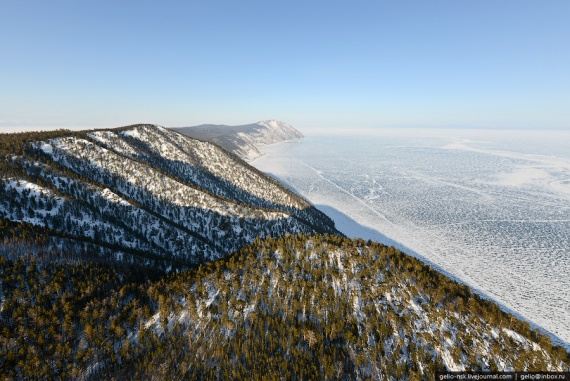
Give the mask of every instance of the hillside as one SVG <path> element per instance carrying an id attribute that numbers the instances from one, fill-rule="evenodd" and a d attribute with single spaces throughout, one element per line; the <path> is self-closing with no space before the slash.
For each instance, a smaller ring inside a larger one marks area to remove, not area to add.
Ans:
<path id="1" fill-rule="evenodd" d="M 124 261 L 166 270 L 186 267 L 220 258 L 250 243 L 258 236 L 279 236 L 286 233 L 335 232 L 332 221 L 301 198 L 277 182 L 214 144 L 196 140 L 167 129 L 152 125 L 137 125 L 117 129 L 77 132 L 62 131 L 46 133 L 0 134 L 0 253 L 8 258 L 16 257 L 23 251 L 35 251 L 39 257 L 60 258 L 71 253 L 79 258 L 97 258 L 101 260 Z"/>
<path id="2" fill-rule="evenodd" d="M 134 125 L 116 129 L 78 132 L 62 131 L 0 135 L 0 379 L 157 379 L 295 379 L 433 379 L 436 370 L 568 371 L 569 356 L 561 347 L 554 347 L 548 337 L 460 285 L 406 254 L 380 244 L 341 237 L 331 220 L 293 192 L 215 144 L 191 138 L 156 125 Z"/>
<path id="3" fill-rule="evenodd" d="M 0 257 L 0 274 L 3 292 L 0 318 L 2 323 L 0 373 L 5 378 L 164 379 L 253 379 L 257 380 L 362 379 L 433 379 L 437 369 L 459 370 L 554 371 L 568 370 L 568 354 L 561 348 L 553 348 L 549 339 L 499 308 L 413 258 L 394 249 L 370 242 L 337 237 L 299 235 L 260 240 L 228 257 L 157 281 L 138 282 L 136 273 L 126 272 L 122 276 L 117 268 L 93 264 L 73 266 L 38 265 L 33 261 L 7 261 Z"/>
<path id="4" fill-rule="evenodd" d="M 197 139 L 214 143 L 235 154 L 241 158 L 248 161 L 252 160 L 262 155 L 258 148 L 264 145 L 290 140 L 303 138 L 303 135 L 289 124 L 283 122 L 272 120 L 268 120 L 252 124 L 236 126 L 218 125 L 208 124 L 191 127 L 176 128 L 175 130 L 183 134 Z"/>

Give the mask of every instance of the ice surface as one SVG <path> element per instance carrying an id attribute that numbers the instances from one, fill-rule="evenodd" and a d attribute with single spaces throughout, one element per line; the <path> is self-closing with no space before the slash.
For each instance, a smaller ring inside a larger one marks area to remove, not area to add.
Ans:
<path id="1" fill-rule="evenodd" d="M 266 154 L 250 163 L 259 169 L 273 175 L 307 198 L 335 220 L 337 228 L 349 236 L 377 240 L 397 247 L 420 258 L 465 283 L 551 334 L 555 342 L 570 348 L 570 206 L 570 131 L 416 130 L 387 130 L 369 131 L 336 131 L 309 135 L 304 141 L 280 143 L 262 148 Z"/>

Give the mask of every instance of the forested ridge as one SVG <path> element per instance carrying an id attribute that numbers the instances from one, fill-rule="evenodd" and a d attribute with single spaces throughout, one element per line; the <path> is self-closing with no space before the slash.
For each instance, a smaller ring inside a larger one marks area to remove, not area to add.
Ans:
<path id="1" fill-rule="evenodd" d="M 167 271 L 177 268 L 183 268 L 222 257 L 252 242 L 256 236 L 277 236 L 287 233 L 336 232 L 332 221 L 304 200 L 271 178 L 259 172 L 235 156 L 212 144 L 195 140 L 155 125 L 136 125 L 109 130 L 69 132 L 64 130 L 40 133 L 0 134 L 0 221 L 16 229 L 27 242 L 32 239 L 42 254 L 52 256 L 56 253 L 87 252 L 107 260 L 124 261 Z M 2 236 L 0 251 L 9 259 L 11 250 L 19 249 Z M 38 246 L 37 227 L 42 227 L 42 247 Z"/>
<path id="2" fill-rule="evenodd" d="M 0 379 L 170 380 L 185 379 L 333 380 L 372 379 L 399 380 L 432 380 L 437 370 L 568 371 L 570 359 L 565 349 L 553 346 L 549 338 L 475 293 L 398 250 L 373 242 L 343 238 L 329 218 L 286 188 L 219 147 L 154 125 L 135 125 L 111 130 L 10 134 L 0 135 Z"/>
<path id="3" fill-rule="evenodd" d="M 432 379 L 437 369 L 490 370 L 568 370 L 569 356 L 562 348 L 552 346 L 549 338 L 458 284 L 404 253 L 376 243 L 331 236 L 298 234 L 272 239 L 258 240 L 230 256 L 177 274 L 141 273 L 124 266 L 83 262 L 73 264 L 39 263 L 32 258 L 12 261 L 0 257 L 0 275 L 2 282 L 0 369 L 3 379 L 41 378 L 46 379 L 298 379 Z"/>

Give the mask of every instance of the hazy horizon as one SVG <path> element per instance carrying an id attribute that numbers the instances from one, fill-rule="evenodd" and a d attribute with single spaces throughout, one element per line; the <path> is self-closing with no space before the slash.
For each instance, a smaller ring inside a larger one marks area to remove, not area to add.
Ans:
<path id="1" fill-rule="evenodd" d="M 566 49 L 570 26 L 567 21 L 570 2 L 552 0 L 548 4 L 522 0 L 463 2 L 442 1 L 430 2 L 291 2 L 231 1 L 190 3 L 134 1 L 85 3 L 66 0 L 55 3 L 34 1 L 5 3 L 0 18 L 0 42 L 4 50 L 0 66 L 0 128 L 112 127 L 144 122 L 168 126 L 189 126 L 207 123 L 237 125 L 268 119 L 282 120 L 298 128 L 373 128 L 381 126 L 420 127 L 464 126 L 489 129 L 570 129 L 570 51 Z"/>
<path id="2" fill-rule="evenodd" d="M 304 134 L 315 135 L 345 134 L 349 132 L 353 134 L 359 135 L 389 130 L 395 130 L 410 131 L 417 130 L 418 132 L 425 131 L 447 131 L 451 130 L 464 131 L 495 131 L 500 132 L 517 131 L 540 132 L 570 132 L 570 128 L 509 128 L 511 127 L 502 128 L 466 126 L 384 126 L 355 128 L 345 127 L 314 127 L 300 128 L 292 126 Z M 51 131 L 62 129 L 75 131 L 119 128 L 127 125 L 111 125 L 109 126 L 0 126 L 0 133 L 36 132 Z M 169 128 L 194 127 L 199 125 L 166 126 L 156 123 L 139 122 L 142 124 L 154 124 Z M 256 123 L 262 120 L 257 120 L 246 124 Z M 240 124 L 228 124 L 228 126 L 236 126 Z"/>

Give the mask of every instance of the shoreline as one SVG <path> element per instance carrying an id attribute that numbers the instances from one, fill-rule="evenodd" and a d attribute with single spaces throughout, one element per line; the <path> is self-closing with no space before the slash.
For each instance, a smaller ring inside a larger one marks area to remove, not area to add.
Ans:
<path id="1" fill-rule="evenodd" d="M 532 329 L 538 329 L 550 337 L 554 345 L 562 346 L 566 351 L 570 351 L 570 341 L 566 341 L 538 323 L 533 322 L 531 318 L 523 316 L 520 312 L 502 302 L 499 295 L 494 295 L 493 290 L 486 290 L 477 285 L 472 278 L 461 270 L 456 268 L 464 277 L 450 272 L 441 265 L 437 264 L 434 259 L 429 259 L 429 254 L 425 255 L 402 242 L 392 238 L 384 232 L 365 223 L 357 221 L 335 207 L 334 197 L 328 197 L 321 194 L 306 194 L 299 189 L 289 180 L 272 172 L 279 171 L 279 167 L 288 168 L 295 164 L 306 164 L 291 158 L 274 157 L 268 165 L 272 152 L 267 152 L 260 149 L 270 147 L 270 151 L 291 141 L 286 141 L 258 147 L 263 155 L 248 163 L 258 169 L 276 179 L 297 194 L 304 198 L 333 220 L 337 229 L 348 237 L 375 241 L 395 248 L 422 261 L 423 263 L 432 267 L 437 271 L 457 282 L 468 286 L 479 296 L 496 304 L 504 311 L 521 320 L 528 322 Z M 352 215 L 359 215 L 358 209 L 364 207 L 356 205 Z M 315 178 L 321 175 L 316 169 L 309 167 L 316 174 Z M 421 242 L 416 242 L 414 246 L 421 245 Z M 444 265 L 446 260 L 441 258 Z M 382 214 L 377 217 L 382 218 Z"/>

